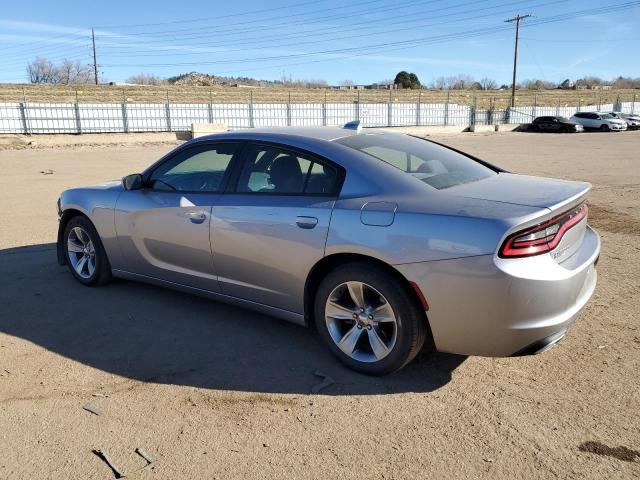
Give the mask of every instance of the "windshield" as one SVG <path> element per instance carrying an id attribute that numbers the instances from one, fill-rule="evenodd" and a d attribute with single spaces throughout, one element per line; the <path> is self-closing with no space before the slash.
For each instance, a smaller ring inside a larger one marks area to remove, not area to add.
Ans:
<path id="1" fill-rule="evenodd" d="M 442 189 L 479 180 L 497 174 L 493 170 L 472 159 L 447 148 L 431 142 L 411 136 L 403 135 L 360 134 L 346 137 L 336 140 L 336 142 L 367 154 L 391 165 L 417 178 L 435 188 Z"/>
<path id="2" fill-rule="evenodd" d="M 608 114 L 602 114 L 601 117 L 603 119 L 610 119 L 615 118 L 612 115 Z"/>
<path id="3" fill-rule="evenodd" d="M 571 123 L 570 120 L 564 117 L 557 117 L 560 122 L 565 123 Z"/>

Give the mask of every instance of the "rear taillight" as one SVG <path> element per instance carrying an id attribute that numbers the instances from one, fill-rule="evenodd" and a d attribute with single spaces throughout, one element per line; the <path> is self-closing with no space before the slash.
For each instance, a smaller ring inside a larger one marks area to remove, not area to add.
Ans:
<path id="1" fill-rule="evenodd" d="M 553 250 L 560 242 L 566 232 L 577 224 L 588 215 L 587 205 L 583 204 L 575 208 L 559 215 L 546 222 L 512 234 L 506 239 L 499 251 L 499 257 L 506 258 L 523 257 L 536 255 Z"/>

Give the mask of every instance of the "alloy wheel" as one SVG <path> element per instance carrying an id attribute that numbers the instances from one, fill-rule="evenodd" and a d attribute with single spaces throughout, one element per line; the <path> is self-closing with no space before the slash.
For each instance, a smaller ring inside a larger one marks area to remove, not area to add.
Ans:
<path id="1" fill-rule="evenodd" d="M 90 236 L 83 228 L 76 226 L 69 231 L 67 242 L 67 247 L 69 258 L 71 265 L 75 271 L 82 279 L 90 279 L 94 273 L 96 266 L 96 255 L 95 248 Z"/>
<path id="2" fill-rule="evenodd" d="M 354 360 L 367 363 L 378 362 L 391 353 L 397 340 L 398 324 L 395 313 L 386 298 L 371 285 L 357 281 L 347 281 L 334 288 L 327 300 L 325 307 L 325 322 L 331 338 L 340 350 Z"/>

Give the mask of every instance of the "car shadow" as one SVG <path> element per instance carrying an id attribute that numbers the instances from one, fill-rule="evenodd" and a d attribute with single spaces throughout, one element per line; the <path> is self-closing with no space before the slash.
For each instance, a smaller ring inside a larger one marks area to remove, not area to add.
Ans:
<path id="1" fill-rule="evenodd" d="M 91 367 L 139 381 L 191 386 L 210 389 L 276 393 L 310 393 L 312 387 L 322 381 L 314 372 L 321 372 L 335 379 L 335 384 L 321 392 L 326 395 L 383 394 L 406 392 L 430 392 L 448 383 L 454 371 L 467 357 L 436 353 L 423 353 L 402 371 L 385 377 L 370 377 L 353 372 L 342 366 L 320 342 L 314 331 L 240 308 L 161 288 L 127 281 L 116 281 L 106 287 L 90 288 L 79 284 L 66 268 L 57 264 L 54 243 L 0 250 L 0 274 L 3 281 L 0 290 L 0 332 L 24 339 L 58 354 Z"/>

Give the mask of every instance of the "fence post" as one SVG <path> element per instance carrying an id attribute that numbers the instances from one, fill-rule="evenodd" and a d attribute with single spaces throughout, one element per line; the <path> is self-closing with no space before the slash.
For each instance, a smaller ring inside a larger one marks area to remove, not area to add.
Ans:
<path id="1" fill-rule="evenodd" d="M 124 87 L 122 91 L 123 95 L 123 102 L 121 105 L 123 123 L 123 127 L 124 133 L 129 133 L 128 118 L 127 105 L 126 92 Z"/>
<path id="2" fill-rule="evenodd" d="M 602 95 L 598 94 L 598 111 L 602 110 L 601 109 L 601 96 Z"/>
<path id="3" fill-rule="evenodd" d="M 291 92 L 289 89 L 288 94 L 288 98 L 286 114 L 287 114 L 287 126 L 291 126 Z"/>
<path id="4" fill-rule="evenodd" d="M 537 94 L 534 94 L 534 99 L 533 114 L 532 116 L 534 120 L 537 116 Z"/>
<path id="5" fill-rule="evenodd" d="M 581 112 L 581 103 L 582 99 L 580 98 L 578 98 L 577 112 Z"/>
<path id="6" fill-rule="evenodd" d="M 416 126 L 420 126 L 421 120 L 421 98 L 422 92 L 419 92 L 418 97 L 418 99 L 416 105 Z"/>
<path id="7" fill-rule="evenodd" d="M 388 115 L 387 121 L 388 125 L 386 126 L 391 127 L 392 125 L 392 91 L 390 90 L 389 94 L 388 111 Z"/>
<path id="8" fill-rule="evenodd" d="M 356 106 L 356 120 L 360 121 L 360 92 L 358 89 L 357 93 Z"/>
<path id="9" fill-rule="evenodd" d="M 475 130 L 476 120 L 477 100 L 477 96 L 474 96 L 474 100 L 473 105 L 471 108 L 470 123 L 470 125 L 474 127 L 473 131 Z"/>
<path id="10" fill-rule="evenodd" d="M 31 135 L 27 114 L 28 104 L 27 106 L 26 93 L 23 87 L 23 101 L 19 106 L 22 124 L 25 135 Z"/>
<path id="11" fill-rule="evenodd" d="M 208 114 L 208 123 L 212 124 L 213 122 L 213 114 L 212 97 L 212 93 L 210 89 L 209 94 Z"/>
<path id="12" fill-rule="evenodd" d="M 172 131 L 171 118 L 170 112 L 169 93 L 167 89 L 166 93 L 166 97 L 165 112 L 166 119 L 167 131 L 171 132 Z"/>
<path id="13" fill-rule="evenodd" d="M 444 126 L 448 126 L 449 114 L 450 93 L 450 91 L 449 90 L 447 93 L 447 99 L 445 104 L 444 119 Z"/>
<path id="14" fill-rule="evenodd" d="M 80 111 L 78 101 L 78 92 L 76 88 L 75 93 L 75 102 L 74 107 L 75 113 L 76 125 L 77 133 L 80 134 L 82 133 L 82 128 L 81 124 Z"/>
<path id="15" fill-rule="evenodd" d="M 487 116 L 488 121 L 486 122 L 490 125 L 494 125 L 494 108 L 493 97 L 489 97 L 489 108 Z"/>
<path id="16" fill-rule="evenodd" d="M 325 126 L 327 125 L 327 110 L 326 112 L 327 106 L 327 94 L 325 90 L 324 95 L 324 102 L 322 105 L 322 125 Z"/>
<path id="17" fill-rule="evenodd" d="M 558 97 L 557 101 L 556 112 L 556 116 L 559 116 L 560 112 L 560 97 Z"/>
<path id="18" fill-rule="evenodd" d="M 635 112 L 636 95 L 635 93 L 633 96 L 632 108 L 631 109 L 631 114 L 634 114 Z"/>
<path id="19" fill-rule="evenodd" d="M 254 118 L 253 97 L 253 91 L 251 88 L 249 91 L 250 96 L 249 101 L 249 126 L 250 128 L 254 128 Z"/>

